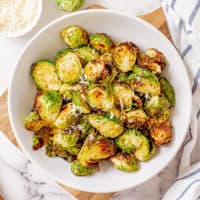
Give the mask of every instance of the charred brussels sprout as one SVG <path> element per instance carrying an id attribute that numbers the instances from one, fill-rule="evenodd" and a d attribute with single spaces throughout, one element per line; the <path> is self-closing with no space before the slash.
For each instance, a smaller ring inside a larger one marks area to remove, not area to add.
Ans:
<path id="1" fill-rule="evenodd" d="M 170 142 L 172 135 L 172 129 L 171 124 L 167 121 L 168 122 L 158 123 L 152 126 L 152 128 L 150 130 L 151 137 L 153 138 L 155 144 L 158 145 L 166 144 L 166 143 Z"/>
<path id="2" fill-rule="evenodd" d="M 162 70 L 165 68 L 166 64 L 166 60 L 163 54 L 157 50 L 152 48 L 148 48 L 144 53 L 141 53 L 138 60 L 139 66 L 147 69 L 151 71 L 155 74 L 157 75 L 161 74 Z"/>
<path id="3" fill-rule="evenodd" d="M 94 109 L 101 110 L 105 111 L 105 112 L 110 110 L 113 106 L 114 104 L 113 91 L 112 87 L 104 88 L 106 87 L 100 86 L 96 86 L 89 88 L 87 91 L 87 100 L 90 106 Z"/>
<path id="4" fill-rule="evenodd" d="M 130 111 L 126 113 L 125 114 L 125 121 L 127 125 L 127 127 L 131 128 L 138 127 L 138 128 L 145 124 L 145 123 L 148 118 L 145 112 L 141 109 L 137 109 L 135 110 Z"/>
<path id="5" fill-rule="evenodd" d="M 73 52 L 73 49 L 71 48 L 67 48 L 63 49 L 57 52 L 56 56 L 54 58 L 55 64 L 61 57 L 65 56 L 68 52 Z"/>
<path id="6" fill-rule="evenodd" d="M 88 62 L 85 67 L 84 70 L 84 75 L 85 79 L 90 81 L 92 82 L 101 81 L 111 74 L 112 70 L 110 65 L 106 64 L 104 61 L 98 60 L 93 60 L 89 62 Z"/>
<path id="7" fill-rule="evenodd" d="M 76 107 L 77 110 L 81 113 L 86 114 L 90 113 L 90 108 L 84 99 L 84 95 L 83 97 L 79 91 L 74 91 L 73 93 L 72 102 Z"/>
<path id="8" fill-rule="evenodd" d="M 105 53 L 109 51 L 110 51 L 111 47 L 113 46 L 113 42 L 111 40 L 109 36 L 103 33 L 94 33 L 96 34 L 92 34 L 89 39 L 90 39 L 90 45 L 94 48 L 101 53 Z"/>
<path id="9" fill-rule="evenodd" d="M 35 83 L 38 88 L 46 91 L 55 90 L 59 90 L 60 86 L 61 86 L 61 82 L 58 77 L 55 71 L 55 67 L 53 63 L 51 61 L 45 60 L 41 60 L 36 63 L 32 64 L 32 71 L 31 73 Z"/>
<path id="10" fill-rule="evenodd" d="M 114 156 L 110 158 L 110 159 L 116 169 L 117 168 L 119 170 L 126 172 L 133 172 L 138 170 L 139 168 L 138 164 L 137 163 L 136 159 L 133 153 L 125 153 L 119 152 L 121 153 L 118 153 Z"/>
<path id="11" fill-rule="evenodd" d="M 121 135 L 115 140 L 117 145 L 122 151 L 127 152 L 131 152 L 136 149 L 140 147 L 142 143 L 141 134 L 142 136 L 141 132 L 136 129 L 131 129 L 129 130 L 128 130 Z"/>
<path id="12" fill-rule="evenodd" d="M 93 115 L 89 115 L 89 123 L 102 135 L 107 138 L 114 138 L 120 135 L 123 131 L 123 127 L 120 121 L 116 117 L 112 117 L 95 114 L 91 114 Z"/>
<path id="13" fill-rule="evenodd" d="M 117 46 L 115 47 L 113 56 L 114 58 L 114 62 L 115 62 L 117 67 L 118 67 L 120 71 L 125 72 L 132 71 L 133 69 L 133 67 L 136 61 L 138 50 L 138 49 L 133 43 L 129 42 L 125 43 L 121 43 Z"/>
<path id="14" fill-rule="evenodd" d="M 68 131 L 68 129 L 64 131 L 56 130 L 55 131 L 53 138 L 53 144 L 58 146 L 73 155 L 77 155 L 80 150 L 80 148 L 78 144 L 79 136 L 80 136 L 80 132 L 78 131 L 74 131 L 69 129 Z"/>
<path id="15" fill-rule="evenodd" d="M 150 116 L 165 116 L 167 120 L 168 119 L 170 114 L 170 108 L 169 110 L 170 104 L 166 97 L 162 96 L 154 96 L 150 98 L 151 99 L 146 100 L 145 105 L 145 109 L 146 113 Z"/>
<path id="16" fill-rule="evenodd" d="M 78 48 L 77 47 L 76 52 L 77 54 L 81 60 L 82 61 L 87 63 L 87 62 L 97 59 L 99 56 L 99 54 L 95 49 L 88 46 L 83 46 Z"/>
<path id="17" fill-rule="evenodd" d="M 39 111 L 39 115 L 40 115 L 42 119 L 48 122 L 54 122 L 56 119 L 60 111 L 62 103 L 62 97 L 58 92 L 54 91 L 50 91 L 48 92 L 42 92 L 37 95 L 35 105 L 35 109 Z"/>
<path id="18" fill-rule="evenodd" d="M 132 106 L 132 99 L 134 94 L 131 88 L 128 86 L 124 84 L 115 84 L 114 87 L 114 98 L 115 104 L 119 106 L 121 109 L 122 110 L 131 110 Z"/>
<path id="19" fill-rule="evenodd" d="M 38 112 L 34 111 L 32 111 L 25 119 L 24 124 L 26 129 L 34 131 L 38 131 L 43 127 L 48 124 L 46 123 L 48 122 L 46 122 L 40 118 L 40 116 Z"/>
<path id="20" fill-rule="evenodd" d="M 44 141 L 43 140 L 40 136 L 35 133 L 34 132 L 32 139 L 32 147 L 34 150 L 38 150 L 40 148 L 44 145 Z"/>
<path id="21" fill-rule="evenodd" d="M 83 5 L 84 1 L 85 0 L 56 0 L 56 3 L 61 10 L 64 11 L 74 11 L 78 9 Z"/>
<path id="22" fill-rule="evenodd" d="M 142 94 L 150 94 L 151 96 L 155 96 L 160 94 L 160 84 L 158 78 L 152 73 L 149 70 L 145 69 L 139 68 L 136 66 L 135 65 L 133 71 L 134 73 L 130 75 L 129 76 L 130 84 L 133 89 L 138 92 Z"/>
<path id="23" fill-rule="evenodd" d="M 160 79 L 161 88 L 161 92 L 166 96 L 168 100 L 174 108 L 175 105 L 175 92 L 173 86 L 171 84 L 166 78 L 162 77 Z"/>
<path id="24" fill-rule="evenodd" d="M 78 161 L 84 166 L 89 166 L 100 161 L 101 160 L 106 159 L 114 155 L 115 153 L 115 146 L 113 141 L 105 138 L 103 136 L 94 134 L 89 134 L 85 140 L 83 146 L 82 146 L 77 158 L 78 158 Z"/>
<path id="25" fill-rule="evenodd" d="M 88 35 L 86 31 L 80 27 L 78 26 L 72 25 L 74 26 L 69 26 L 63 29 L 61 33 L 61 36 L 64 40 L 67 45 L 72 48 L 77 48 L 84 45 L 87 45 L 88 41 Z"/>
<path id="26" fill-rule="evenodd" d="M 94 167 L 84 166 L 79 162 L 77 161 L 75 161 L 71 163 L 71 171 L 72 171 L 74 175 L 79 176 L 83 176 L 90 175 L 96 172 L 96 169 Z"/>
<path id="27" fill-rule="evenodd" d="M 82 65 L 77 55 L 73 52 L 68 52 L 67 54 L 63 56 L 58 59 L 57 60 L 55 64 L 56 66 L 56 71 L 59 77 L 63 82 L 68 83 L 73 83 L 78 81 L 82 72 Z"/>
<path id="28" fill-rule="evenodd" d="M 59 114 L 54 124 L 55 124 L 56 127 L 60 129 L 64 129 L 69 127 L 74 121 L 75 119 L 76 111 L 74 105 L 70 103 L 69 103 L 65 105 Z"/>

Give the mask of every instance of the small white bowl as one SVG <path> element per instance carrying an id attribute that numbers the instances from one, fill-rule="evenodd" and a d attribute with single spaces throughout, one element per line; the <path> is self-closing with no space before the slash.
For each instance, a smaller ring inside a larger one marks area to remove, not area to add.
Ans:
<path id="1" fill-rule="evenodd" d="M 54 21 L 46 26 L 36 34 L 26 46 L 16 66 L 9 89 L 8 101 L 10 121 L 15 135 L 21 147 L 31 161 L 36 163 L 57 181 L 71 187 L 79 190 L 100 193 L 113 192 L 130 188 L 138 185 L 150 179 L 164 169 L 175 156 L 177 152 L 183 143 L 190 120 L 191 112 L 191 88 L 188 76 L 183 63 L 179 55 L 174 47 L 164 35 L 147 23 L 140 19 L 117 12 L 108 10 L 88 10 L 70 14 Z M 173 113 L 172 120 L 172 124 L 174 129 L 173 138 L 171 144 L 166 146 L 161 147 L 159 154 L 149 161 L 141 163 L 141 167 L 139 171 L 135 173 L 125 173 L 115 169 L 109 162 L 103 162 L 100 168 L 102 169 L 94 175 L 83 177 L 76 177 L 71 173 L 69 163 L 59 158 L 50 158 L 45 155 L 44 149 L 37 151 L 32 151 L 32 133 L 24 128 L 23 121 L 25 117 L 29 114 L 32 108 L 36 91 L 31 75 L 31 64 L 39 59 L 48 58 L 52 58 L 58 50 L 66 47 L 59 34 L 62 29 L 67 26 L 75 24 L 83 27 L 91 33 L 98 32 L 103 32 L 109 34 L 115 41 L 132 41 L 138 45 L 141 49 L 152 47 L 157 48 L 165 54 L 168 61 L 168 66 L 165 71 L 165 75 L 174 86 L 176 94 L 176 106 Z"/>
<path id="2" fill-rule="evenodd" d="M 0 32 L 0 36 L 14 38 L 22 36 L 31 31 L 37 24 L 41 16 L 42 10 L 42 0 L 36 0 L 34 1 L 38 1 L 38 10 L 36 11 L 37 13 L 33 21 L 21 30 L 19 31 L 14 32 L 10 31 L 2 31 Z"/>

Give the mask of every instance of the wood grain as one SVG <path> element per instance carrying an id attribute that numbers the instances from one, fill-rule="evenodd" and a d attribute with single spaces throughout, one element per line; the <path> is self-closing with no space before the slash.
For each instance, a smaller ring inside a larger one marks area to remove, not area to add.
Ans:
<path id="1" fill-rule="evenodd" d="M 0 98 L 0 128 L 6 135 L 15 145 L 19 147 L 17 142 L 12 132 L 8 116 L 7 101 L 7 92 L 5 92 Z M 156 10 L 155 11 L 139 17 L 148 22 L 158 29 L 170 40 L 171 40 L 165 17 L 163 12 L 161 8 Z M 69 192 L 80 200 L 106 200 L 110 198 L 113 194 L 113 193 L 100 194 L 84 192 L 75 190 L 66 186 L 60 184 L 61 186 Z M 96 4 L 88 7 L 88 9 L 103 8 L 105 8 L 100 5 Z"/>

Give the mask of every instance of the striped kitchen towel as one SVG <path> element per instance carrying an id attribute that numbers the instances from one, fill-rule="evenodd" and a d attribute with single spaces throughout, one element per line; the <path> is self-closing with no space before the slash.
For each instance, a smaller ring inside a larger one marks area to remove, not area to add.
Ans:
<path id="1" fill-rule="evenodd" d="M 187 137 L 185 141 L 179 171 L 179 175 L 174 184 L 170 188 L 164 196 L 163 200 L 200 200 L 200 161 L 200 152 L 200 142 L 200 76 L 200 0 L 162 0 L 162 5 L 164 9 L 171 34 L 174 43 L 181 56 L 185 63 L 191 81 L 193 98 L 193 107 L 191 123 L 189 128 Z"/>

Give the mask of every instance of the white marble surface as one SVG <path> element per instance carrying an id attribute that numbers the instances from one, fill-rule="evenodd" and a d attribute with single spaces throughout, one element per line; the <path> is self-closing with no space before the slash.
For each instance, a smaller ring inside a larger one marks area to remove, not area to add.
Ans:
<path id="1" fill-rule="evenodd" d="M 29 33 L 24 36 L 17 38 L 0 38 L 0 95 L 8 86 L 11 75 L 14 69 L 15 63 L 19 56 L 21 51 L 29 39 L 42 27 L 47 24 L 51 21 L 57 18 L 66 14 L 65 12 L 61 12 L 55 5 L 55 0 L 43 0 L 43 11 L 39 22 L 35 28 Z M 81 8 L 84 9 L 92 4 L 99 4 L 103 5 L 107 8 L 113 9 L 125 12 L 134 15 L 138 15 L 146 13 L 160 7 L 160 0 L 142 0 L 138 1 L 128 0 L 85 0 L 85 5 Z"/>

